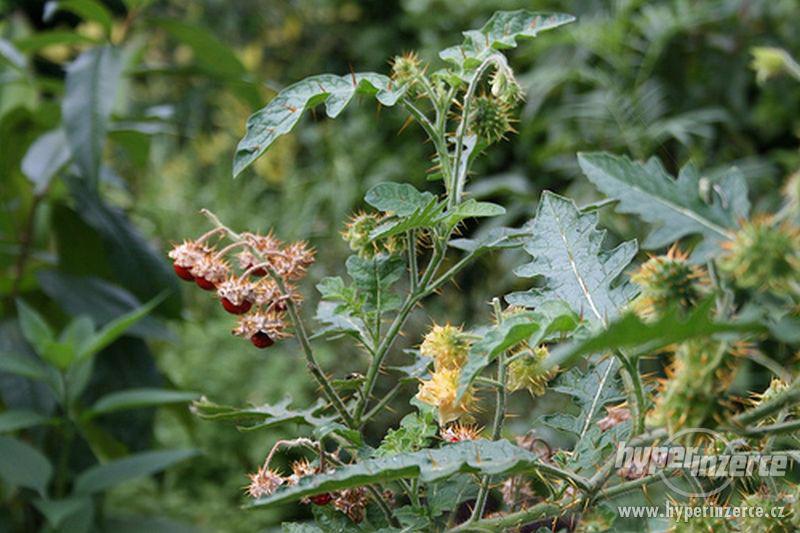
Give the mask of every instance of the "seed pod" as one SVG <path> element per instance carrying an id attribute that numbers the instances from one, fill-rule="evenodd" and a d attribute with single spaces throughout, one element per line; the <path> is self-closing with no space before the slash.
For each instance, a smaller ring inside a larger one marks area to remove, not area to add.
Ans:
<path id="1" fill-rule="evenodd" d="M 473 133 L 482 141 L 489 144 L 499 141 L 504 138 L 506 133 L 513 132 L 514 130 L 511 125 L 510 109 L 507 103 L 501 100 L 488 95 L 482 95 L 475 98 L 472 102 L 470 110 L 469 123 L 469 129 Z"/>

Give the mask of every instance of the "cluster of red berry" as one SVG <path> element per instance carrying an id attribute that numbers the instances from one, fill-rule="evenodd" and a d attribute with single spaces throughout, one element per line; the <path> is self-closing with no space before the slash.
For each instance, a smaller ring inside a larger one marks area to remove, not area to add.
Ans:
<path id="1" fill-rule="evenodd" d="M 168 255 L 173 261 L 174 271 L 181 279 L 192 282 L 204 290 L 215 291 L 226 312 L 240 316 L 232 334 L 247 338 L 258 348 L 268 348 L 278 339 L 288 336 L 285 314 L 289 300 L 299 305 L 301 296 L 292 283 L 303 277 L 314 258 L 314 253 L 305 242 L 284 243 L 271 234 L 243 233 L 221 249 L 216 248 L 223 242 L 218 236 L 230 237 L 222 227 L 209 232 L 195 240 L 188 240 L 174 246 Z M 231 266 L 231 256 L 238 266 L 238 270 Z M 210 239 L 218 239 L 217 245 L 209 244 Z"/>

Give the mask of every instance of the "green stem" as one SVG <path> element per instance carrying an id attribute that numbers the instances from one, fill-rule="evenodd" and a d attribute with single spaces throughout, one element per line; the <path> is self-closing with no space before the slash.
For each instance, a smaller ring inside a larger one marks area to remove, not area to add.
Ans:
<path id="1" fill-rule="evenodd" d="M 496 380 L 499 386 L 496 389 L 496 401 L 494 418 L 491 439 L 496 440 L 500 439 L 504 422 L 506 411 L 506 365 L 505 358 L 506 354 L 503 350 L 497 357 L 497 376 Z M 470 521 L 476 521 L 483 515 L 489 491 L 490 475 L 485 475 L 481 480 L 479 492 L 476 499 L 476 503 Z M 494 298 L 492 302 L 496 321 L 499 326 L 503 320 L 501 304 L 498 298 Z"/>
<path id="2" fill-rule="evenodd" d="M 417 258 L 416 239 L 416 234 L 415 230 L 410 230 L 406 233 L 407 245 L 407 249 L 409 268 L 409 281 L 410 289 L 412 292 L 416 290 L 418 285 L 419 279 Z"/>
<path id="3" fill-rule="evenodd" d="M 539 503 L 519 512 L 506 515 L 495 518 L 489 518 L 476 521 L 468 521 L 450 530 L 451 532 L 465 532 L 469 531 L 478 532 L 501 532 L 512 531 L 521 526 L 548 516 L 558 516 L 561 512 L 560 507 L 554 504 L 544 503 Z"/>
<path id="4" fill-rule="evenodd" d="M 373 418 L 377 414 L 396 396 L 398 392 L 402 389 L 403 383 L 397 383 L 381 400 L 362 417 L 361 424 L 364 424 Z"/>
<path id="5" fill-rule="evenodd" d="M 631 412 L 631 417 L 634 423 L 632 434 L 634 436 L 641 434 L 645 428 L 646 401 L 639 371 L 638 370 L 638 357 L 628 357 L 623 353 L 618 351 L 617 356 L 622 363 L 624 370 L 622 375 L 626 390 L 629 391 L 629 397 L 628 406 Z"/>

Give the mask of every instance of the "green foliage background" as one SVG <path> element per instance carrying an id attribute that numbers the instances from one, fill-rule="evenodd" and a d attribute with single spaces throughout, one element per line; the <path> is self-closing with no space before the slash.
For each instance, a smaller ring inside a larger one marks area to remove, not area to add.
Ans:
<path id="1" fill-rule="evenodd" d="M 459 31 L 481 25 L 495 9 L 531 8 L 530 2 L 465 0 L 339 1 L 105 0 L 111 38 L 129 60 L 114 102 L 96 190 L 63 171 L 41 196 L 23 172 L 23 158 L 35 140 L 60 123 L 66 66 L 80 53 L 103 42 L 103 22 L 62 10 L 43 21 L 44 1 L 0 0 L 0 280 L 0 349 L 29 351 L 19 333 L 14 300 L 22 297 L 58 326 L 83 313 L 102 325 L 122 311 L 104 307 L 97 284 L 126 302 L 142 303 L 165 289 L 175 291 L 146 324 L 104 350 L 86 393 L 87 402 L 107 392 L 133 386 L 162 386 L 201 392 L 218 403 L 276 402 L 290 391 L 298 405 L 309 405 L 316 395 L 293 341 L 262 353 L 229 335 L 231 321 L 217 304 L 194 291 L 180 292 L 163 258 L 169 243 L 207 230 L 198 209 L 208 207 L 235 229 L 274 230 L 284 239 L 309 239 L 319 257 L 303 290 L 313 300 L 313 284 L 324 276 L 340 274 L 348 249 L 338 233 L 369 187 L 381 181 L 409 181 L 424 190 L 430 153 L 415 125 L 405 129 L 399 115 L 368 100 L 347 109 L 335 126 L 320 114 L 306 118 L 237 181 L 230 178 L 232 156 L 248 115 L 291 82 L 318 72 L 388 71 L 388 58 L 412 49 L 431 62 L 439 49 L 460 42 Z M 536 1 L 534 8 L 576 14 L 578 22 L 512 51 L 512 64 L 527 95 L 513 141 L 493 148 L 477 170 L 470 194 L 506 205 L 509 211 L 495 223 L 507 225 L 529 218 L 542 189 L 566 191 L 581 204 L 601 198 L 586 180 L 578 180 L 577 151 L 608 150 L 643 159 L 655 154 L 673 172 L 690 160 L 708 176 L 736 163 L 746 177 L 755 209 L 775 209 L 783 179 L 800 168 L 800 85 L 784 78 L 759 87 L 749 66 L 752 45 L 780 46 L 798 57 L 797 4 L 794 0 L 626 1 Z M 279 511 L 240 512 L 245 472 L 253 470 L 280 432 L 238 433 L 188 417 L 184 405 L 100 420 L 106 430 L 130 450 L 179 447 L 200 449 L 205 455 L 177 465 L 155 478 L 123 484 L 106 494 L 105 516 L 155 516 L 212 531 L 254 531 L 308 511 L 286 506 Z M 431 318 L 466 324 L 485 311 L 487 296 L 519 289 L 508 265 L 521 263 L 522 251 L 492 256 L 458 278 L 458 290 L 446 290 L 429 316 L 414 315 L 410 329 L 421 333 Z M 45 392 L 0 372 L 0 407 L 53 410 Z M 0 488 L 0 531 L 20 531 L 41 526 L 41 518 L 14 494 Z M 357 366 L 359 355 L 337 352 L 336 344 L 319 344 L 321 363 L 341 377 Z M 621 240 L 643 235 L 631 220 L 602 211 L 603 222 Z M 406 413 L 400 404 L 369 428 L 376 441 Z M 50 455 L 59 445 L 35 430 L 27 438 Z M 69 456 L 69 468 L 80 470 L 92 459 L 85 449 Z M 510 426 L 524 430 L 527 418 L 518 417 Z M 139 530 L 158 526 L 133 519 Z M 166 530 L 177 531 L 177 523 L 159 522 Z M 420 335 L 409 335 L 405 342 L 415 344 Z"/>

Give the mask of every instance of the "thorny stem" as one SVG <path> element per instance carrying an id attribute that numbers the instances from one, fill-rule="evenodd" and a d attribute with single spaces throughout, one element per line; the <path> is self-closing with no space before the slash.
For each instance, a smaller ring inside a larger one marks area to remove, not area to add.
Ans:
<path id="1" fill-rule="evenodd" d="M 509 531 L 536 520 L 549 516 L 557 516 L 561 510 L 558 505 L 546 503 L 539 503 L 524 510 L 495 518 L 489 518 L 476 521 L 468 521 L 450 530 L 452 532 L 465 532 L 469 531 L 478 532 L 490 532 Z"/>
<path id="2" fill-rule="evenodd" d="M 287 298 L 287 309 L 296 331 L 297 336 L 306 359 L 308 368 L 321 387 L 327 399 L 349 427 L 354 428 L 355 424 L 342 400 L 333 388 L 329 380 L 320 367 L 314 355 L 303 323 L 292 300 Z M 240 235 L 233 231 L 222 223 L 217 216 L 207 209 L 202 209 L 201 213 L 211 220 L 216 228 L 200 239 L 205 238 L 217 231 L 225 230 L 234 240 L 241 240 Z M 272 278 L 276 283 L 283 297 L 288 294 L 282 278 L 267 264 L 265 267 Z M 260 251 L 253 249 L 256 254 L 261 257 Z"/>
<path id="3" fill-rule="evenodd" d="M 629 401 L 628 406 L 631 412 L 631 417 L 633 421 L 633 428 L 632 435 L 635 436 L 643 432 L 645 427 L 645 420 L 646 400 L 638 368 L 638 357 L 629 357 L 617 350 L 617 356 L 621 361 L 624 369 L 622 376 L 626 390 L 630 391 L 629 396 L 633 398 L 633 402 Z"/>
<path id="4" fill-rule="evenodd" d="M 395 397 L 398 392 L 402 389 L 403 383 L 399 382 L 372 408 L 363 416 L 362 420 L 362 424 L 370 420 L 377 414 Z"/>
<path id="5" fill-rule="evenodd" d="M 477 69 L 470 82 L 467 90 L 463 99 L 463 106 L 461 118 L 456 135 L 454 159 L 453 157 L 452 190 L 448 207 L 452 208 L 459 203 L 463 191 L 467 168 L 466 163 L 462 168 L 461 161 L 464 144 L 464 140 L 468 126 L 471 103 L 478 84 L 484 73 L 493 65 L 500 67 L 505 64 L 505 57 L 499 54 L 494 54 L 483 61 Z"/>
<path id="6" fill-rule="evenodd" d="M 406 233 L 407 243 L 407 248 L 409 267 L 409 274 L 410 288 L 412 292 L 416 290 L 419 280 L 417 259 L 416 240 L 416 234 L 415 230 L 410 230 Z"/>

